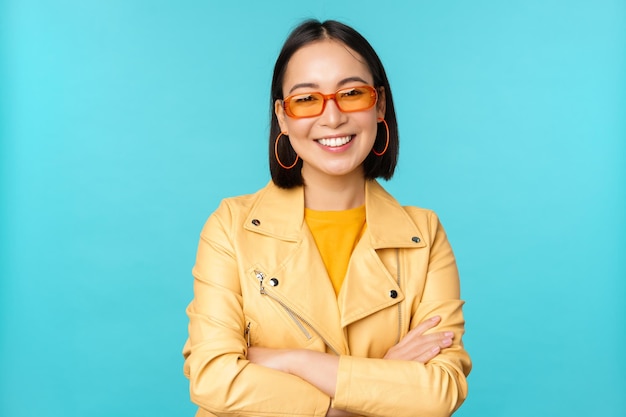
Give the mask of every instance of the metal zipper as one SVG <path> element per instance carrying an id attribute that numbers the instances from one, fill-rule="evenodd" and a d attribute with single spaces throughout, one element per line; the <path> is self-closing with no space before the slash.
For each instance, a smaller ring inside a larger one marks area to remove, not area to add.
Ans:
<path id="1" fill-rule="evenodd" d="M 255 270 L 254 272 L 256 277 L 259 281 L 259 290 L 261 295 L 265 295 L 272 299 L 281 305 L 307 337 L 307 339 L 312 338 L 310 334 L 302 324 L 303 323 L 312 329 L 322 340 L 329 349 L 339 357 L 339 353 L 333 347 L 309 322 L 296 312 L 290 308 L 279 298 L 274 295 L 267 292 L 264 287 L 263 282 L 265 278 L 265 274 L 261 271 Z"/>
<path id="2" fill-rule="evenodd" d="M 294 322 L 300 329 L 309 341 L 312 337 L 310 333 L 309 333 L 300 321 L 294 314 L 291 310 L 287 308 L 283 305 L 283 306 L 288 314 Z"/>

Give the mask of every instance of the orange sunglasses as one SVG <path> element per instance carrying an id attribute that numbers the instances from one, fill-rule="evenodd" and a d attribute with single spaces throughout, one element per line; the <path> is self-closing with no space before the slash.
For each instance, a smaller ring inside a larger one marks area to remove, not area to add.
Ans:
<path id="1" fill-rule="evenodd" d="M 283 101 L 283 106 L 287 115 L 292 118 L 303 118 L 319 116 L 323 113 L 328 100 L 334 100 L 338 108 L 343 112 L 355 112 L 369 109 L 374 106 L 377 100 L 377 92 L 375 88 L 371 86 L 365 85 L 340 89 L 334 93 L 330 94 L 324 94 L 320 92 L 312 92 L 297 94 L 286 97 Z"/>

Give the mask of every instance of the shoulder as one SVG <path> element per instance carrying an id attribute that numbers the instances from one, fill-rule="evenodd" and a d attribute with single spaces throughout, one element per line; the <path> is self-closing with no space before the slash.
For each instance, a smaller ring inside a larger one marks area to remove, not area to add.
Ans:
<path id="1" fill-rule="evenodd" d="M 404 210 L 414 223 L 423 233 L 426 232 L 430 236 L 434 236 L 438 233 L 443 232 L 443 228 L 441 225 L 440 219 L 434 210 L 424 208 L 415 206 L 403 206 Z"/>
<path id="2" fill-rule="evenodd" d="M 425 222 L 437 221 L 438 217 L 434 211 L 430 209 L 412 205 L 401 205 L 394 196 L 389 193 L 381 184 L 376 181 L 371 181 L 367 183 L 366 191 L 368 198 L 368 206 L 373 207 L 377 210 L 380 208 L 383 209 L 385 213 L 389 212 L 393 213 L 397 211 L 403 211 L 415 222 L 422 224 Z"/>
<path id="3" fill-rule="evenodd" d="M 249 212 L 254 205 L 264 193 L 267 190 L 267 186 L 253 193 L 228 197 L 223 199 L 218 207 L 212 215 L 224 215 L 228 214 L 237 216 L 236 215 Z"/>
<path id="4" fill-rule="evenodd" d="M 433 241 L 438 233 L 442 230 L 437 214 L 432 210 L 415 206 L 403 206 L 377 182 L 368 183 L 366 207 L 368 213 L 368 225 L 373 231 L 378 240 L 390 242 L 396 237 L 401 241 L 406 233 L 411 233 L 412 236 L 421 236 L 422 242 L 427 244 Z"/>
<path id="5" fill-rule="evenodd" d="M 271 185 L 269 184 L 253 193 L 229 197 L 222 199 L 219 205 L 209 216 L 202 230 L 202 235 L 208 235 L 216 228 L 222 229 L 227 231 L 232 229 L 233 225 L 241 224 L 248 215 L 257 202 Z"/>
<path id="6" fill-rule="evenodd" d="M 403 209 L 412 220 L 418 224 L 429 224 L 434 222 L 436 223 L 440 222 L 438 216 L 434 210 L 417 206 L 407 205 L 409 206 L 402 206 Z"/>
<path id="7" fill-rule="evenodd" d="M 271 234 L 280 230 L 292 231 L 299 228 L 302 223 L 303 217 L 304 197 L 302 187 L 287 189 L 280 188 L 270 181 L 266 186 L 254 193 L 224 199 L 216 210 L 209 218 L 207 225 L 218 222 L 222 228 L 234 235 L 242 229 L 250 229 L 252 224 L 256 232 L 264 230 Z"/>

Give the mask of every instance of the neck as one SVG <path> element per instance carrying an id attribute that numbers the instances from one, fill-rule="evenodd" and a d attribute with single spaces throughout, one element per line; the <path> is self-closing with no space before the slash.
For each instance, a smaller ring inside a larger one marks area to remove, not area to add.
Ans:
<path id="1" fill-rule="evenodd" d="M 303 171 L 304 184 L 304 191 L 305 207 L 315 210 L 326 211 L 335 211 L 351 209 L 361 206 L 365 203 L 365 179 L 362 173 L 358 172 L 353 175 L 334 177 L 312 178 L 309 176 L 305 176 Z"/>

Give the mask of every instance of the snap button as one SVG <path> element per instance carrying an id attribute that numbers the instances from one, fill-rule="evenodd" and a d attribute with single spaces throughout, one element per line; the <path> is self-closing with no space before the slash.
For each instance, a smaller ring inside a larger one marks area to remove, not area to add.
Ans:
<path id="1" fill-rule="evenodd" d="M 390 297 L 394 299 L 397 298 L 398 294 L 396 290 L 390 290 L 389 295 Z"/>
<path id="2" fill-rule="evenodd" d="M 412 236 L 412 241 L 416 243 L 419 243 L 420 242 L 420 238 L 416 236 L 414 236 L 413 238 Z"/>
<path id="3" fill-rule="evenodd" d="M 270 282 L 270 286 L 274 287 L 278 285 L 279 283 L 278 279 L 276 278 L 271 278 L 269 284 Z"/>
<path id="4" fill-rule="evenodd" d="M 260 225 L 260 221 L 257 219 L 253 219 L 251 223 L 255 226 L 259 226 Z"/>

